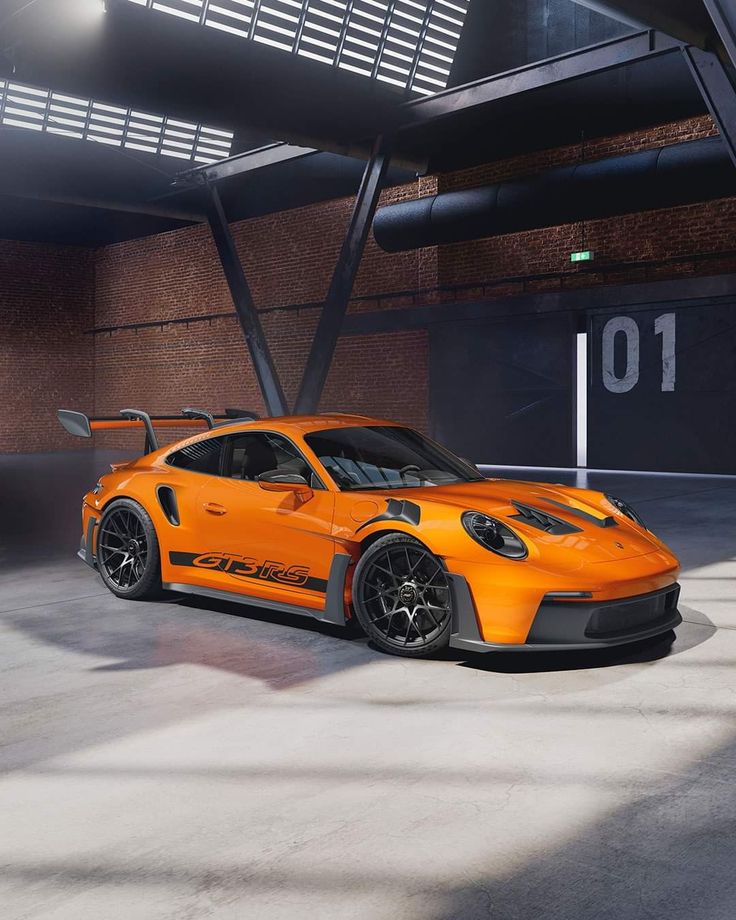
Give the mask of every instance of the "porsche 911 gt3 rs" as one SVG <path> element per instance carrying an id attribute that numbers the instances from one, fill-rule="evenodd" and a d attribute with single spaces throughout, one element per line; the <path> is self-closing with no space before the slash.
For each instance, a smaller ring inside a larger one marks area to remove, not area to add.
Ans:
<path id="1" fill-rule="evenodd" d="M 197 594 L 310 616 L 342 626 L 356 620 L 374 644 L 384 651 L 410 657 L 427 657 L 448 646 L 468 651 L 555 650 L 612 646 L 666 633 L 678 625 L 678 560 L 626 502 L 600 492 L 546 484 L 484 478 L 478 469 L 416 431 L 394 422 L 337 413 L 304 417 L 215 419 L 210 413 L 189 408 L 182 417 L 152 418 L 141 410 L 123 410 L 119 418 L 97 419 L 63 409 L 58 416 L 69 433 L 89 437 L 97 429 L 137 427 L 146 432 L 146 455 L 114 466 L 83 499 L 81 555 L 117 597 L 151 599 L 163 590 Z M 158 449 L 154 426 L 204 425 L 207 431 Z"/>

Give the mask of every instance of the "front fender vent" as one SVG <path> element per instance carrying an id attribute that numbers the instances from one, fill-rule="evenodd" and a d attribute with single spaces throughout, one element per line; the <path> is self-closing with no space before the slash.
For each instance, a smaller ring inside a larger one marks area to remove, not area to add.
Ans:
<path id="1" fill-rule="evenodd" d="M 518 513 L 510 518 L 552 535 L 564 535 L 581 532 L 581 528 L 531 506 L 512 500 L 512 504 Z"/>

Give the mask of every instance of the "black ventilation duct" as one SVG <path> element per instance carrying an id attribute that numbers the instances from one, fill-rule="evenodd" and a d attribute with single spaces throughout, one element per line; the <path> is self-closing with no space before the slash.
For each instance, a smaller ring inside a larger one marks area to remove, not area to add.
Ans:
<path id="1" fill-rule="evenodd" d="M 445 243 L 459 242 L 528 230 L 643 211 L 679 206 L 736 195 L 736 170 L 719 136 L 649 151 L 556 169 L 536 176 L 473 189 L 447 193 L 384 207 L 377 212 L 373 226 L 374 237 L 384 251 L 397 252 Z"/>

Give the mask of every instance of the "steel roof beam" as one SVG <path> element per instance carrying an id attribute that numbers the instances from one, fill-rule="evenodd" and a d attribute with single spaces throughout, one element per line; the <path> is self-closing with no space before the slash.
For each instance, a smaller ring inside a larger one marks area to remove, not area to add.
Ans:
<path id="1" fill-rule="evenodd" d="M 174 180 L 174 185 L 201 185 L 210 182 L 216 182 L 280 163 L 302 159 L 321 152 L 315 148 L 292 145 L 284 142 L 278 142 L 240 153 L 219 161 L 190 169 L 179 173 Z"/>
<path id="2" fill-rule="evenodd" d="M 709 35 L 712 30 L 708 15 L 699 0 L 572 0 L 577 4 L 638 28 L 654 28 L 688 43 L 704 48 L 707 44 Z"/>
<path id="3" fill-rule="evenodd" d="M 679 49 L 682 43 L 661 33 L 651 30 L 626 36 L 550 59 L 437 93 L 433 96 L 405 103 L 402 107 L 403 121 L 401 125 L 402 132 L 417 126 L 507 98 L 575 80 L 592 74 L 606 71 L 673 52 Z"/>
<path id="4" fill-rule="evenodd" d="M 717 126 L 734 164 L 736 167 L 736 87 L 730 78 L 724 65 L 717 54 L 701 50 L 693 46 L 688 46 L 682 49 L 695 81 L 701 92 L 712 117 Z"/>
<path id="5" fill-rule="evenodd" d="M 721 39 L 732 64 L 736 68 L 736 8 L 731 0 L 704 0 L 704 4 Z"/>
<path id="6" fill-rule="evenodd" d="M 375 142 L 371 158 L 366 166 L 345 238 L 343 242 L 309 353 L 295 407 L 295 414 L 311 414 L 318 411 L 319 404 L 341 332 L 355 281 L 390 159 L 390 144 L 380 136 Z"/>
<path id="7" fill-rule="evenodd" d="M 240 325 L 252 360 L 257 380 L 269 415 L 280 416 L 288 414 L 288 407 L 284 394 L 251 293 L 227 220 L 216 185 L 210 185 L 207 200 L 209 226 L 214 240 Z"/>
<path id="8" fill-rule="evenodd" d="M 36 191 L 20 188 L 13 188 L 11 183 L 6 184 L 0 181 L 0 195 L 11 198 L 74 206 L 97 210 L 127 213 L 189 223 L 200 223 L 206 218 L 202 212 L 183 209 L 175 206 L 169 207 L 159 207 L 149 202 L 125 202 L 112 198 L 108 199 L 75 194 L 71 195 L 58 194 L 46 191 Z"/>

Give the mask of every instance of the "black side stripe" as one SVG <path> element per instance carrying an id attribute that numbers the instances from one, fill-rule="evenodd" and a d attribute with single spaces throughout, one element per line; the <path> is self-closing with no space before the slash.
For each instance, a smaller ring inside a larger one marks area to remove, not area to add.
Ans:
<path id="1" fill-rule="evenodd" d="M 193 567 L 202 571 L 219 571 L 230 575 L 235 579 L 245 579 L 268 582 L 286 587 L 298 588 L 325 594 L 327 592 L 328 580 L 310 576 L 308 568 L 298 565 L 289 565 L 270 560 L 262 563 L 250 557 L 241 557 L 219 553 L 192 553 L 169 551 L 170 564 L 177 566 Z M 216 564 L 195 564 L 195 560 L 203 558 L 214 560 L 221 557 Z"/>

